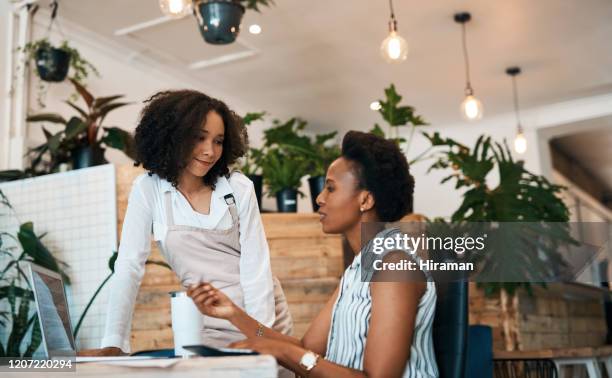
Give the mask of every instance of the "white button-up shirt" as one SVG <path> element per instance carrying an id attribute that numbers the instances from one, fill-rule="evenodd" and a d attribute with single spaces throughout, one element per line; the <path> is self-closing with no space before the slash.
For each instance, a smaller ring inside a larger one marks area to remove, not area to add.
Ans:
<path id="1" fill-rule="evenodd" d="M 115 272 L 109 283 L 110 291 L 106 321 L 105 333 L 101 347 L 113 346 L 121 348 L 125 353 L 130 351 L 130 340 L 131 321 L 136 298 L 145 270 L 145 263 L 150 253 L 151 233 L 166 255 L 173 252 L 166 249 L 165 240 L 168 223 L 166 216 L 164 195 L 167 191 L 171 191 L 172 209 L 175 224 L 192 226 L 208 229 L 229 229 L 232 224 L 231 215 L 223 196 L 232 193 L 236 201 L 240 225 L 239 229 L 241 250 L 240 265 L 240 283 L 243 289 L 245 310 L 248 314 L 266 326 L 271 327 L 275 319 L 275 312 L 273 287 L 268 246 L 263 227 L 252 182 L 245 175 L 235 171 L 228 179 L 222 176 L 218 179 L 211 197 L 210 210 L 207 215 L 196 212 L 184 196 L 167 181 L 156 175 L 143 174 L 137 177 L 133 184 L 123 225 L 118 256 L 115 266 Z"/>

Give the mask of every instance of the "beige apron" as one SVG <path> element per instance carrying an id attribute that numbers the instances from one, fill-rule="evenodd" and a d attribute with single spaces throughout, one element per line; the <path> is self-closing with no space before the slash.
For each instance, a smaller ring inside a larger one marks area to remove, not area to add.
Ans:
<path id="1" fill-rule="evenodd" d="M 229 194 L 224 197 L 225 201 L 228 206 L 232 220 L 232 227 L 226 230 L 207 229 L 183 225 L 175 225 L 172 208 L 171 193 L 169 190 L 165 195 L 165 204 L 168 228 L 165 241 L 166 249 L 160 248 L 164 252 L 164 256 L 184 287 L 201 280 L 209 282 L 227 295 L 235 304 L 244 309 L 244 301 L 242 288 L 240 284 L 240 258 L 239 219 L 233 194 Z M 202 342 L 207 345 L 218 347 L 224 347 L 231 343 L 246 338 L 243 334 L 227 320 L 204 316 L 204 328 L 202 332 Z M 273 327 L 276 331 L 290 335 L 292 331 L 292 321 L 284 294 L 277 279 L 273 276 L 276 318 Z"/>

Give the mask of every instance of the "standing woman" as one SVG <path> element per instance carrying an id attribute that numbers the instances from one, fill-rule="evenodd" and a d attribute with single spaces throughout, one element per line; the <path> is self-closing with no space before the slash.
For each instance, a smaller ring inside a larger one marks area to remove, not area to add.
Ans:
<path id="1" fill-rule="evenodd" d="M 347 377 L 438 377 L 438 371 L 433 348 L 432 329 L 436 300 L 435 284 L 429 272 L 416 270 L 410 279 L 388 282 L 362 280 L 361 266 L 367 264 L 361 255 L 373 252 L 373 237 L 393 238 L 400 235 L 398 229 L 382 230 L 376 236 L 363 234 L 362 222 L 396 222 L 412 210 L 414 180 L 409 172 L 406 158 L 394 142 L 369 134 L 351 131 L 344 136 L 341 156 L 330 165 L 327 172 L 325 187 L 317 199 L 324 233 L 343 234 L 355 255 L 353 262 L 345 271 L 339 286 L 300 340 L 264 327 L 237 306 L 225 295 L 210 284 L 204 283 L 187 291 L 202 313 L 229 320 L 248 336 L 247 340 L 232 344 L 233 347 L 253 349 L 263 354 L 272 354 L 279 363 L 301 376 L 342 378 Z M 396 263 L 402 258 L 419 260 L 419 256 L 392 251 L 382 259 Z"/>
<path id="2" fill-rule="evenodd" d="M 271 274 L 269 251 L 259 212 L 252 182 L 240 172 L 230 172 L 230 166 L 247 151 L 248 143 L 247 133 L 241 119 L 222 102 L 194 90 L 163 91 L 152 96 L 143 110 L 135 134 L 135 145 L 138 161 L 148 172 L 135 179 L 129 198 L 111 289 L 101 354 L 109 355 L 129 352 L 131 323 L 136 298 L 150 251 L 152 233 L 163 255 L 185 288 L 202 281 L 209 282 L 221 288 L 228 297 L 254 319 L 283 333 L 290 333 L 291 322 L 282 292 Z M 244 337 L 238 329 L 225 320 L 206 317 L 204 321 L 203 342 L 213 346 L 225 346 Z M 275 317 L 275 303 L 280 312 Z"/>

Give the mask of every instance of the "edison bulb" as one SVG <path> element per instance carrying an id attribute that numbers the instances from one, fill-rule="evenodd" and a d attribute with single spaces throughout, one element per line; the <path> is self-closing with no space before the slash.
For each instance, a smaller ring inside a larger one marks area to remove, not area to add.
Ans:
<path id="1" fill-rule="evenodd" d="M 408 45 L 405 39 L 399 35 L 396 31 L 392 30 L 389 34 L 388 37 L 383 40 L 381 47 L 381 54 L 386 61 L 390 63 L 400 62 L 405 60 L 408 54 Z"/>
<path id="2" fill-rule="evenodd" d="M 465 118 L 470 121 L 477 120 L 481 119 L 483 115 L 483 110 L 482 103 L 476 98 L 472 95 L 467 95 L 461 105 L 461 110 L 464 117 Z"/>
<path id="3" fill-rule="evenodd" d="M 516 136 L 514 140 L 514 147 L 515 151 L 519 154 L 523 154 L 526 152 L 527 146 L 527 142 L 525 137 L 523 133 L 519 132 Z"/>
<path id="4" fill-rule="evenodd" d="M 191 13 L 191 0 L 160 0 L 159 3 L 160 8 L 163 14 L 173 18 L 181 18 Z"/>

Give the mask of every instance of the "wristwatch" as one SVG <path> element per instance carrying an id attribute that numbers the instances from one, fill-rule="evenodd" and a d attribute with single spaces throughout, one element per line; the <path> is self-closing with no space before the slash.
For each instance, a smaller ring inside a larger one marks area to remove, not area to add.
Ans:
<path id="1" fill-rule="evenodd" d="M 311 351 L 307 351 L 301 358 L 299 362 L 300 367 L 304 369 L 305 371 L 309 372 L 316 366 L 318 361 L 320 357 L 321 356 Z"/>

